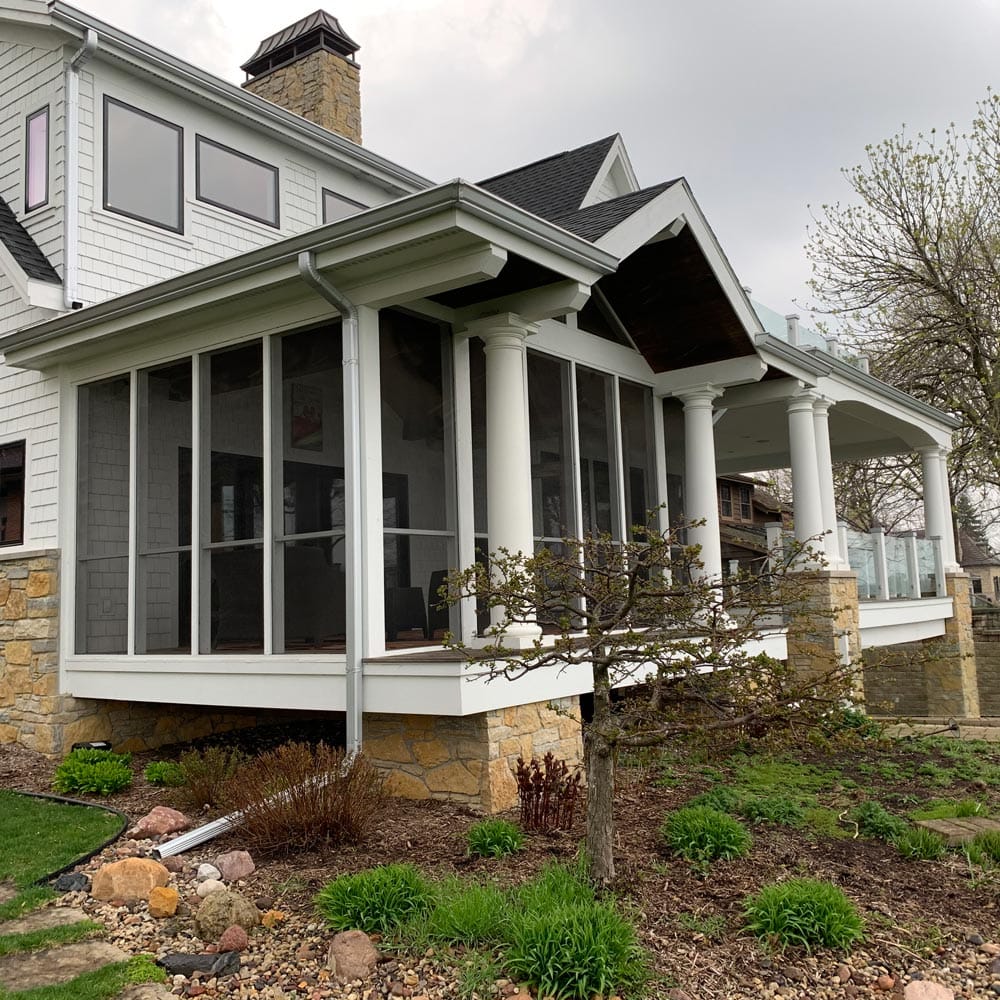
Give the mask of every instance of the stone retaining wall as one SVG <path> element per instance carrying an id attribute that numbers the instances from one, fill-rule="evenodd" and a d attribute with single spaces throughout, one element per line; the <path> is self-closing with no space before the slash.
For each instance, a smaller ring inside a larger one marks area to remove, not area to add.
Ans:
<path id="1" fill-rule="evenodd" d="M 985 717 L 1000 717 L 1000 631 L 975 635 L 975 652 L 977 676 L 981 715 Z"/>

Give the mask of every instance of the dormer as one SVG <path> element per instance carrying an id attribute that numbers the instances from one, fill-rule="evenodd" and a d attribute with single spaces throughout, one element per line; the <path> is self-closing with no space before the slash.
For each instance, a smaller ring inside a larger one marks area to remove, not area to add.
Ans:
<path id="1" fill-rule="evenodd" d="M 640 188 L 621 135 L 617 134 L 613 137 L 605 156 L 580 204 L 579 209 L 637 192 Z"/>

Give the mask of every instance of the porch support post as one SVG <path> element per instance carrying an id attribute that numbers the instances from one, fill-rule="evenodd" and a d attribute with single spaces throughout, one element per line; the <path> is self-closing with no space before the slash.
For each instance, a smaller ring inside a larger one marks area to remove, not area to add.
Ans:
<path id="1" fill-rule="evenodd" d="M 704 521 L 703 525 L 691 527 L 687 531 L 690 544 L 700 546 L 701 576 L 705 579 L 713 581 L 722 579 L 722 566 L 713 416 L 713 401 L 721 394 L 721 390 L 711 384 L 677 394 L 684 404 L 685 442 L 685 514 L 690 519 Z"/>
<path id="2" fill-rule="evenodd" d="M 791 397 L 787 409 L 788 416 L 794 511 L 795 539 L 802 544 L 809 544 L 814 548 L 825 547 L 821 536 L 824 530 L 823 504 L 820 488 L 814 419 L 814 407 L 815 397 L 811 392 Z M 812 564 L 814 560 L 802 559 L 804 565 Z"/>
<path id="3" fill-rule="evenodd" d="M 945 455 L 945 450 L 937 446 L 929 446 L 918 449 L 922 458 L 925 531 L 926 537 L 940 537 L 942 541 L 942 554 L 946 573 L 957 572 L 959 568 L 955 560 L 954 534 L 951 515 Z"/>
<path id="4" fill-rule="evenodd" d="M 824 546 L 828 567 L 832 569 L 848 569 L 845 553 L 841 551 L 837 520 L 829 430 L 829 412 L 831 401 L 820 397 L 813 403 L 813 411 L 816 457 L 819 487 L 821 499 L 824 536 Z"/>
<path id="5" fill-rule="evenodd" d="M 526 382 L 526 339 L 538 329 L 517 315 L 508 313 L 476 320 L 468 325 L 467 332 L 484 340 L 486 367 L 487 458 L 487 524 L 489 548 L 492 553 L 501 549 L 531 557 L 534 549 L 531 491 L 530 452 Z M 507 628 L 503 636 L 504 645 L 515 648 L 530 645 L 542 632 L 535 623 L 521 623 Z M 491 621 L 496 626 L 502 619 L 502 608 L 494 608 Z"/>

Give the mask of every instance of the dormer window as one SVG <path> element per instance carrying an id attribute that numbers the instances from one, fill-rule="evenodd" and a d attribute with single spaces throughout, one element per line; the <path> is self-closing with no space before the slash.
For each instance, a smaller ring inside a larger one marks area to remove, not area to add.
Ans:
<path id="1" fill-rule="evenodd" d="M 279 226 L 278 201 L 278 169 L 273 166 L 199 135 L 196 140 L 197 199 L 274 227 Z"/>
<path id="2" fill-rule="evenodd" d="M 48 106 L 27 116 L 26 124 L 25 212 L 29 212 L 48 203 L 49 174 L 48 161 L 49 133 L 49 108 Z"/>
<path id="3" fill-rule="evenodd" d="M 106 96 L 104 102 L 104 209 L 179 233 L 183 231 L 183 129 L 165 120 Z"/>
<path id="4" fill-rule="evenodd" d="M 365 210 L 367 206 L 328 189 L 324 188 L 322 193 L 323 199 L 323 223 L 325 224 L 333 222 Z"/>

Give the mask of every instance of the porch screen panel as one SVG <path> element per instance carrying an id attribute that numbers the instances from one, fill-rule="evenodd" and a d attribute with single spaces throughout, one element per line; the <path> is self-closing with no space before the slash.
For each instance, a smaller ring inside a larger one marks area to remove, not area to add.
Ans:
<path id="1" fill-rule="evenodd" d="M 533 528 L 536 544 L 547 545 L 558 544 L 562 539 L 576 534 L 571 436 L 572 432 L 569 363 L 529 350 L 527 359 L 531 461 Z"/>
<path id="2" fill-rule="evenodd" d="M 130 383 L 127 375 L 80 387 L 78 397 L 78 418 L 76 634 L 75 648 L 78 653 L 114 654 L 127 652 L 128 614 L 128 563 L 130 444 Z"/>
<path id="3" fill-rule="evenodd" d="M 453 415 L 450 385 L 450 340 L 437 325 L 385 309 L 380 316 L 380 357 L 383 467 L 383 499 L 386 642 L 426 642 L 432 633 L 431 623 L 441 621 L 437 591 L 448 571 L 456 565 Z M 455 612 L 445 611 L 448 627 L 457 628 Z"/>
<path id="4" fill-rule="evenodd" d="M 276 527 L 275 587 L 284 588 L 275 603 L 275 651 L 303 652 L 344 651 L 346 630 L 346 576 L 343 381 L 341 328 L 339 324 L 285 336 L 280 339 L 282 492 Z"/>
<path id="5" fill-rule="evenodd" d="M 583 534 L 608 534 L 616 541 L 620 540 L 617 479 L 615 456 L 613 405 L 613 379 L 609 376 L 581 367 L 577 367 L 577 394 L 581 479 Z"/>
<path id="6" fill-rule="evenodd" d="M 653 397 L 651 389 L 621 380 L 619 384 L 621 418 L 622 452 L 625 467 L 624 486 L 626 509 L 626 524 L 630 532 L 635 527 L 645 527 L 648 520 L 648 512 L 656 506 L 654 447 L 652 420 Z"/>
<path id="7" fill-rule="evenodd" d="M 685 457 L 684 440 L 684 415 L 682 402 L 678 399 L 666 398 L 662 402 L 664 419 L 665 459 L 667 478 L 667 510 L 670 526 L 676 526 L 684 522 L 686 514 L 684 491 Z"/>
<path id="8" fill-rule="evenodd" d="M 210 609 L 210 646 L 216 652 L 259 652 L 263 650 L 263 448 L 262 346 L 259 341 L 207 357 L 209 388 L 209 439 L 208 543 L 205 555 L 209 579 L 208 598 Z"/>
<path id="9" fill-rule="evenodd" d="M 136 652 L 141 653 L 176 653 L 190 650 L 191 546 L 192 365 L 189 358 L 180 362 L 138 373 L 139 413 L 137 544 Z"/>

